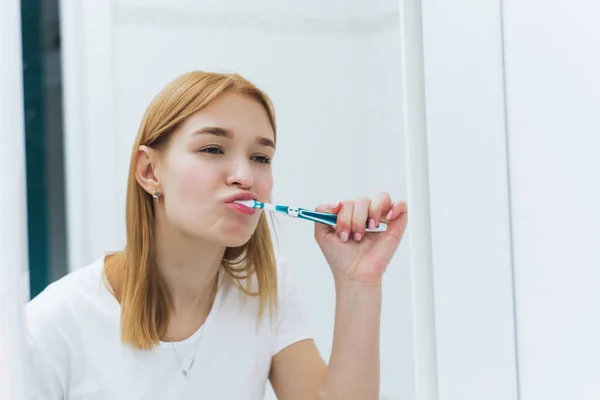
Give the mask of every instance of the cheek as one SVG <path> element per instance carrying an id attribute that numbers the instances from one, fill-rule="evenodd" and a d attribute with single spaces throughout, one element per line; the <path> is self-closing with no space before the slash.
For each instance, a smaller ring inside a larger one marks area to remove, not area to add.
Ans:
<path id="1" fill-rule="evenodd" d="M 200 166 L 193 162 L 180 162 L 176 167 L 175 174 L 173 175 L 177 177 L 176 185 L 177 185 L 176 191 L 179 193 L 183 200 L 187 199 L 196 201 L 205 199 L 210 194 L 214 195 L 215 191 L 214 189 L 218 179 L 218 172 L 213 169 Z"/>
<path id="2" fill-rule="evenodd" d="M 270 199 L 273 186 L 273 179 L 272 174 L 269 170 L 269 172 L 264 174 L 258 175 L 255 181 L 254 190 L 260 200 L 265 201 L 269 201 Z"/>

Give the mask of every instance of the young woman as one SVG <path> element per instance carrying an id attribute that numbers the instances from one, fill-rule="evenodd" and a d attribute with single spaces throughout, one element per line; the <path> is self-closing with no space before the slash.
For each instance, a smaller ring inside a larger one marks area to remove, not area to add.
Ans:
<path id="1" fill-rule="evenodd" d="M 271 164 L 275 152 L 276 128 L 273 107 L 267 95 L 239 75 L 191 72 L 171 81 L 150 104 L 142 120 L 131 157 L 126 204 L 127 244 L 122 251 L 102 256 L 97 261 L 70 274 L 50 286 L 26 306 L 31 399 L 68 400 L 127 399 L 263 399 L 267 378 L 279 399 L 377 399 L 379 387 L 379 344 L 382 277 L 400 242 L 407 224 L 406 202 L 392 202 L 388 194 L 320 206 L 316 210 L 338 214 L 338 229 L 315 224 L 315 237 L 332 272 L 336 291 L 335 325 L 332 352 L 328 365 L 322 360 L 309 331 L 297 296 L 308 295 L 296 291 L 285 266 L 277 262 L 265 214 L 234 202 L 243 198 L 269 202 L 273 183 Z M 365 233 L 366 221 L 373 227 L 383 220 L 390 225 L 385 233 Z"/>

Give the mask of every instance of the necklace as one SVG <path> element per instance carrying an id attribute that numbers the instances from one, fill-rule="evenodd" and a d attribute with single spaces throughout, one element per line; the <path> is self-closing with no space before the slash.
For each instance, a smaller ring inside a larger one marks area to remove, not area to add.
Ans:
<path id="1" fill-rule="evenodd" d="M 170 335 L 168 334 L 165 335 L 170 342 L 172 346 L 181 368 L 183 377 L 187 379 L 190 375 L 191 370 L 194 365 L 196 356 L 199 346 L 201 342 L 201 337 L 204 332 L 206 320 L 201 328 L 200 337 L 197 339 L 198 343 L 194 352 L 194 355 L 187 369 L 185 368 L 183 363 L 179 355 L 175 346 L 174 341 Z M 210 304 L 210 308 L 209 315 L 212 310 L 218 289 L 218 276 L 215 284 Z"/>
<path id="2" fill-rule="evenodd" d="M 170 335 L 166 335 L 166 336 L 170 341 L 174 350 L 179 363 L 181 367 L 183 376 L 187 379 L 195 361 L 195 353 L 187 369 L 187 371 L 183 365 L 183 364 L 172 339 Z M 197 348 L 200 346 L 198 345 L 196 349 L 196 353 L 197 352 Z M 199 337 L 198 342 L 200 342 L 200 338 Z"/>

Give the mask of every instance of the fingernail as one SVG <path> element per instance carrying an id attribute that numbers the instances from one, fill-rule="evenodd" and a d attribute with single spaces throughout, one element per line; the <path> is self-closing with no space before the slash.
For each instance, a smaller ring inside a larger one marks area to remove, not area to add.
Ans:
<path id="1" fill-rule="evenodd" d="M 393 210 L 391 210 L 387 213 L 386 218 L 387 219 L 390 220 L 393 214 Z"/>
<path id="2" fill-rule="evenodd" d="M 349 235 L 348 231 L 343 231 L 341 234 L 341 239 L 343 243 L 344 241 L 344 243 L 348 241 Z"/>
<path id="3" fill-rule="evenodd" d="M 358 232 L 357 231 L 354 235 L 354 240 L 356 241 L 360 241 L 362 237 L 362 234 Z"/>

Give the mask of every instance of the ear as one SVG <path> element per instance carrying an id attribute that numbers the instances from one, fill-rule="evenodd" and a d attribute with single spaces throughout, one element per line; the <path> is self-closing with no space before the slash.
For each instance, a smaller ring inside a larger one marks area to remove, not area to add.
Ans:
<path id="1" fill-rule="evenodd" d="M 148 146 L 143 145 L 138 148 L 136 159 L 135 177 L 140 186 L 149 194 L 153 194 L 156 190 L 161 191 L 160 182 L 158 175 L 157 166 L 158 156 L 155 150 L 148 147 Z"/>

